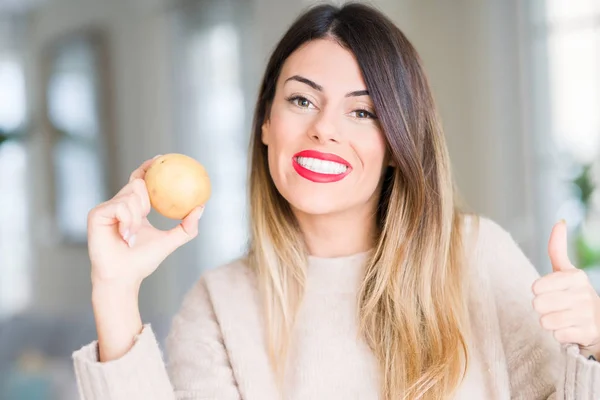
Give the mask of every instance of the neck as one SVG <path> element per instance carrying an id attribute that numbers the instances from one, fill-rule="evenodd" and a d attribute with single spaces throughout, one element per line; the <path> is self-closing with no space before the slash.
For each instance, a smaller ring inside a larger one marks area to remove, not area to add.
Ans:
<path id="1" fill-rule="evenodd" d="M 339 213 L 320 215 L 311 215 L 296 211 L 295 213 L 306 243 L 308 251 L 311 256 L 329 258 L 346 256 L 370 250 L 374 246 L 377 229 L 374 211 L 369 207 L 362 207 L 358 210 L 354 209 Z"/>

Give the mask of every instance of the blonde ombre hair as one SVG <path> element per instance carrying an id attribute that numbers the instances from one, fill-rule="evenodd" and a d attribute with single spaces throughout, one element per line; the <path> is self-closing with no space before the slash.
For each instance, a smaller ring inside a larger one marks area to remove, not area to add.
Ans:
<path id="1" fill-rule="evenodd" d="M 461 227 L 461 213 L 456 209 L 449 159 L 443 133 L 428 84 L 417 52 L 398 28 L 377 10 L 361 4 L 348 4 L 342 7 L 323 5 L 312 8 L 297 19 L 279 43 L 271 56 L 261 85 L 254 118 L 251 148 L 250 199 L 252 237 L 248 259 L 250 267 L 255 270 L 264 307 L 270 357 L 278 377 L 282 380 L 297 311 L 303 295 L 306 275 L 307 251 L 296 220 L 290 206 L 277 190 L 269 172 L 266 147 L 261 140 L 261 127 L 269 115 L 279 74 L 286 59 L 305 42 L 320 38 L 331 38 L 354 53 L 372 98 L 394 167 L 389 167 L 383 179 L 377 215 L 378 233 L 362 284 L 358 301 L 360 333 L 378 359 L 382 377 L 381 397 L 386 400 L 407 399 L 449 399 L 462 381 L 467 367 L 468 354 L 467 350 L 468 320 Z"/>

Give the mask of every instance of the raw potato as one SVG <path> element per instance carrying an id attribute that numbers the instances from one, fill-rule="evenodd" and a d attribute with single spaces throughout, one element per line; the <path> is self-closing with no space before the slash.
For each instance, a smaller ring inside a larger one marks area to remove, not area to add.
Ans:
<path id="1" fill-rule="evenodd" d="M 163 155 L 155 159 L 145 174 L 145 180 L 152 207 L 159 213 L 168 218 L 181 220 L 195 208 L 206 203 L 211 194 L 211 187 L 210 180 L 204 167 L 194 159 L 185 155 L 176 153 Z"/>

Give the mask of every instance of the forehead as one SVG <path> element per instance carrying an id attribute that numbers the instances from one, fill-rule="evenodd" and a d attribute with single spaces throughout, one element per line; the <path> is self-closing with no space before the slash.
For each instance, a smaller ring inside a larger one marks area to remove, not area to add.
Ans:
<path id="1" fill-rule="evenodd" d="M 300 75 L 311 80 L 324 87 L 324 92 L 332 92 L 340 90 L 344 92 L 367 89 L 357 61 L 353 53 L 340 45 L 336 41 L 329 39 L 318 39 L 306 43 L 291 54 L 283 65 L 280 82 L 284 82 L 288 78 L 295 75 Z"/>

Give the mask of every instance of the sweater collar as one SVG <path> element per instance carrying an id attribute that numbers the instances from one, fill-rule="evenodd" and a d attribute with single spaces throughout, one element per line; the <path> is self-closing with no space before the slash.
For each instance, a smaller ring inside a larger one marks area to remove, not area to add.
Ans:
<path id="1" fill-rule="evenodd" d="M 372 250 L 367 251 L 346 256 L 329 258 L 312 256 L 308 256 L 308 262 L 306 290 L 310 291 L 326 293 L 356 293 L 359 289 L 361 283 L 364 276 L 366 266 Z"/>

